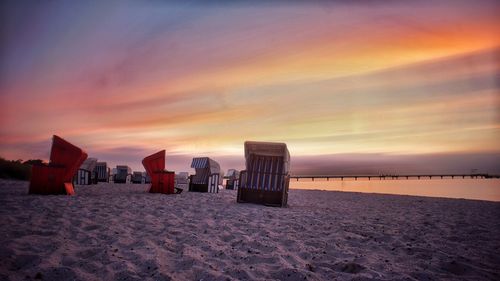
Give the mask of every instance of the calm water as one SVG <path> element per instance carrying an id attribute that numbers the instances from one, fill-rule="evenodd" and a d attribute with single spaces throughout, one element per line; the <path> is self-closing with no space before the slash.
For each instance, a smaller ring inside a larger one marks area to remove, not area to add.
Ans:
<path id="1" fill-rule="evenodd" d="M 328 181 L 324 180 L 317 180 L 313 181 L 305 179 L 298 180 L 291 179 L 289 188 L 329 190 L 346 191 L 373 193 L 380 193 L 410 195 L 455 198 L 475 199 L 493 201 L 500 201 L 500 179 L 437 179 L 405 180 L 364 180 L 332 180 Z"/>

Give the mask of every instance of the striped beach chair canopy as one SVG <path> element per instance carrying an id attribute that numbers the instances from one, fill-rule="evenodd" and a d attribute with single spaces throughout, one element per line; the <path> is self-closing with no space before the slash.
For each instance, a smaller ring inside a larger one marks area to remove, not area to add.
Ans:
<path id="1" fill-rule="evenodd" d="M 97 158 L 87 158 L 82 164 L 79 169 L 89 171 L 93 171 L 95 168 L 97 164 Z"/>
<path id="2" fill-rule="evenodd" d="M 283 162 L 283 169 L 282 173 L 288 174 L 290 167 L 290 156 L 289 152 L 285 143 L 262 142 L 250 141 L 245 141 L 245 150 L 246 168 L 251 167 L 251 164 L 249 163 L 251 155 L 266 156 L 281 157 Z"/>
<path id="3" fill-rule="evenodd" d="M 214 160 L 210 158 L 206 157 L 197 157 L 192 159 L 191 168 L 200 169 L 209 169 L 211 174 L 212 173 L 220 173 L 220 165 Z"/>

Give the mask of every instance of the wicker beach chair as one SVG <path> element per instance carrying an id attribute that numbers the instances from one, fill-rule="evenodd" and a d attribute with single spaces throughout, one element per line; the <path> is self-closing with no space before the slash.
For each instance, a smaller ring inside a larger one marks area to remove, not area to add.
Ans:
<path id="1" fill-rule="evenodd" d="M 282 143 L 258 142 L 254 142 L 246 141 L 245 147 L 246 170 L 240 172 L 239 185 L 237 197 L 237 202 L 242 203 L 254 203 L 266 205 L 283 207 L 287 205 L 289 178 L 289 172 L 290 156 L 286 144 Z"/>
<path id="2" fill-rule="evenodd" d="M 79 168 L 73 179 L 73 183 L 77 185 L 84 185 L 97 184 L 97 180 L 95 168 L 97 163 L 97 159 L 95 158 L 87 158 L 82 164 Z"/>
<path id="3" fill-rule="evenodd" d="M 190 176 L 189 191 L 202 192 L 218 193 L 219 189 L 218 188 L 220 176 L 220 168 L 219 164 L 215 161 L 207 157 L 197 157 L 192 160 L 191 168 L 195 168 L 196 174 Z"/>
<path id="4" fill-rule="evenodd" d="M 131 179 L 131 183 L 136 184 L 142 184 L 143 182 L 143 173 L 139 171 L 134 171 L 132 174 Z"/>
<path id="5" fill-rule="evenodd" d="M 165 150 L 163 150 L 146 157 L 143 159 L 142 163 L 145 168 L 147 173 L 151 178 L 151 187 L 149 191 L 151 193 L 155 193 L 172 194 L 176 193 L 174 182 L 175 176 L 175 172 L 165 170 Z"/>
<path id="6" fill-rule="evenodd" d="M 226 180 L 226 189 L 228 189 L 233 190 L 238 188 L 239 176 L 239 171 L 234 169 L 229 169 L 227 175 L 225 176 Z"/>
<path id="7" fill-rule="evenodd" d="M 125 184 L 131 182 L 132 172 L 131 168 L 126 165 L 117 165 L 113 176 L 113 181 L 114 183 Z"/>
<path id="8" fill-rule="evenodd" d="M 50 160 L 49 164 L 33 165 L 29 189 L 29 194 L 63 194 L 74 195 L 74 187 L 72 181 L 73 177 L 82 163 L 87 158 L 87 154 L 81 149 L 66 141 L 58 136 L 54 135 L 50 156 Z"/>
<path id="9" fill-rule="evenodd" d="M 100 182 L 109 182 L 110 169 L 108 166 L 106 162 L 97 162 L 96 165 L 97 181 Z"/>

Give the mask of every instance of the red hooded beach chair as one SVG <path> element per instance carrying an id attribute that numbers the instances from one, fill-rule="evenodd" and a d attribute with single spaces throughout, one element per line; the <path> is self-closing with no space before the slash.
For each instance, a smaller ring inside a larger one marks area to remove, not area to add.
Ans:
<path id="1" fill-rule="evenodd" d="M 49 164 L 33 165 L 29 191 L 30 194 L 63 194 L 74 195 L 74 188 L 72 182 L 74 176 L 80 166 L 85 160 L 87 158 L 87 154 L 81 149 L 59 137 L 54 134 L 50 156 L 50 160 Z"/>
<path id="2" fill-rule="evenodd" d="M 237 196 L 237 202 L 242 203 L 254 203 L 266 205 L 283 207 L 287 205 L 289 182 L 289 170 L 290 156 L 286 144 L 282 143 L 258 142 L 254 142 L 246 141 L 245 147 L 246 170 L 240 172 L 239 185 Z"/>
<path id="3" fill-rule="evenodd" d="M 168 194 L 181 193 L 179 188 L 176 192 L 175 185 L 175 172 L 165 170 L 165 157 L 167 151 L 163 150 L 146 157 L 143 159 L 142 163 L 145 168 L 147 173 L 151 178 L 151 187 L 149 191 L 151 193 L 159 193 Z"/>

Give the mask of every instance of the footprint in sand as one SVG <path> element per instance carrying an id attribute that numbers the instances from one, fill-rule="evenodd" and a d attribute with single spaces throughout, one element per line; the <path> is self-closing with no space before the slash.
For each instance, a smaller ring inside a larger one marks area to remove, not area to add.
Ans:
<path id="1" fill-rule="evenodd" d="M 90 231 L 98 229 L 100 226 L 98 225 L 88 225 L 90 226 L 85 226 L 83 229 L 86 231 Z"/>
<path id="2" fill-rule="evenodd" d="M 48 268 L 40 272 L 39 272 L 35 275 L 35 279 L 50 280 L 76 280 L 78 279 L 76 274 L 71 268 L 67 267 L 51 267 L 53 268 Z"/>
<path id="3" fill-rule="evenodd" d="M 275 272 L 272 272 L 271 275 L 272 277 L 277 279 L 280 280 L 307 280 L 307 274 L 304 273 L 296 269 L 286 268 L 285 269 L 281 269 Z"/>
<path id="4" fill-rule="evenodd" d="M 334 266 L 334 270 L 343 272 L 345 273 L 356 274 L 360 272 L 365 269 L 365 267 L 361 265 L 354 262 L 349 262 L 345 263 L 339 263 Z"/>
<path id="5" fill-rule="evenodd" d="M 38 265 L 41 261 L 40 257 L 36 255 L 18 255 L 12 262 L 12 267 L 11 265 L 12 270 L 17 270 L 30 266 L 34 266 Z"/>
<path id="6" fill-rule="evenodd" d="M 452 260 L 454 261 L 446 262 L 441 264 L 441 268 L 446 271 L 456 275 L 463 275 L 467 273 L 468 269 L 468 268 L 466 265 L 459 262 Z"/>
<path id="7" fill-rule="evenodd" d="M 91 248 L 93 249 L 88 249 L 81 251 L 77 252 L 76 255 L 76 256 L 81 258 L 86 259 L 93 257 L 102 252 L 104 250 L 101 248 Z"/>
<path id="8" fill-rule="evenodd" d="M 119 280 L 136 281 L 140 281 L 144 279 L 142 278 L 133 272 L 128 270 L 123 270 L 125 271 L 121 271 L 115 274 L 113 279 L 115 280 Z"/>

